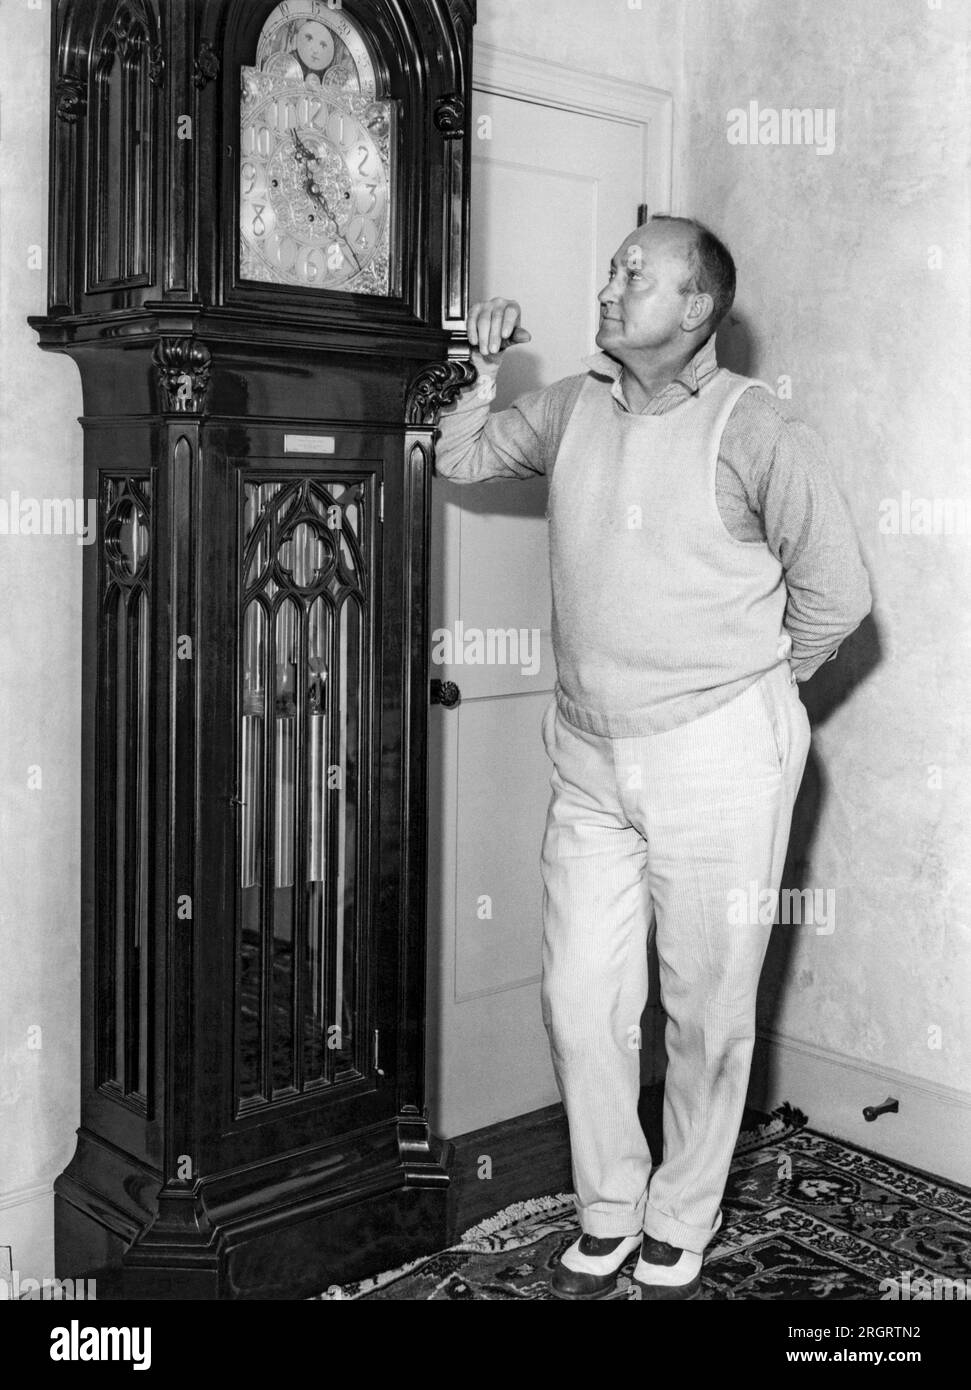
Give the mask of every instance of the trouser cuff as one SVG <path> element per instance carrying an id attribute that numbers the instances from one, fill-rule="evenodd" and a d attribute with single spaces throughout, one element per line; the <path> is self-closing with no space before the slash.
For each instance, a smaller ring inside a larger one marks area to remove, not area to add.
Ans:
<path id="1" fill-rule="evenodd" d="M 584 1208 L 577 1201 L 576 1208 L 583 1233 L 594 1237 L 606 1239 L 637 1235 L 642 1229 L 646 1202 L 626 1209 L 613 1203 L 609 1208 L 593 1205 Z"/>
<path id="2" fill-rule="evenodd" d="M 714 1227 L 709 1229 L 692 1226 L 677 1220 L 659 1211 L 648 1203 L 645 1210 L 643 1226 L 645 1233 L 652 1238 L 669 1244 L 678 1249 L 686 1250 L 698 1254 L 702 1254 L 715 1235 L 721 1223 L 720 1212 Z"/>

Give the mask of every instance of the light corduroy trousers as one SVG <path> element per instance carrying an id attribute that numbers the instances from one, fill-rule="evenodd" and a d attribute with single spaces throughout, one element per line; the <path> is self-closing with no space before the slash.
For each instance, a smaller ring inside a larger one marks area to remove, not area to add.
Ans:
<path id="1" fill-rule="evenodd" d="M 810 745 L 809 722 L 786 660 L 724 706 L 670 732 L 616 740 L 584 732 L 567 723 L 552 702 L 544 718 L 544 740 L 555 770 L 542 857 L 544 884 L 543 1009 L 556 1075 L 569 1123 L 574 1179 L 582 1229 L 593 1236 L 612 1237 L 640 1232 L 700 1254 L 720 1225 L 720 1204 L 743 1111 L 754 1043 L 756 989 L 772 926 L 739 918 L 739 902 L 752 897 L 751 886 L 779 891 L 793 808 Z M 661 1162 L 651 1178 L 652 1157 L 638 1121 L 640 1020 L 648 993 L 647 947 L 651 931 L 656 933 L 667 1057 Z"/>

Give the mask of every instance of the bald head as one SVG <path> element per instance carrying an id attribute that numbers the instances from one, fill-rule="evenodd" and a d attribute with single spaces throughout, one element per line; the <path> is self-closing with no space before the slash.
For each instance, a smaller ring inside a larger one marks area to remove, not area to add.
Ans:
<path id="1" fill-rule="evenodd" d="M 663 215 L 656 215 L 627 239 L 632 248 L 655 247 L 670 260 L 677 259 L 684 267 L 683 292 L 695 292 L 709 295 L 713 300 L 711 318 L 705 327 L 708 335 L 714 332 L 732 307 L 736 289 L 736 268 L 729 249 L 706 227 L 696 219 Z"/>
<path id="2" fill-rule="evenodd" d="M 645 252 L 649 249 L 656 254 L 681 261 L 686 270 L 690 270 L 690 261 L 697 239 L 694 229 L 685 219 L 657 218 L 652 219 L 632 232 L 624 243 L 631 261 L 637 261 L 637 250 Z"/>

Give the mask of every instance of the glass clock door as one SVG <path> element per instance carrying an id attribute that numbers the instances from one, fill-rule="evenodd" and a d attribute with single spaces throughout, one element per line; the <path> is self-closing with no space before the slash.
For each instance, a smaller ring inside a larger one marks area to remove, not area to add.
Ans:
<path id="1" fill-rule="evenodd" d="M 237 1103 L 242 1109 L 360 1077 L 367 1065 L 367 1022 L 362 956 L 366 944 L 368 807 L 374 570 L 370 479 L 278 478 L 244 483 L 241 527 L 242 595 L 238 682 L 238 876 Z"/>

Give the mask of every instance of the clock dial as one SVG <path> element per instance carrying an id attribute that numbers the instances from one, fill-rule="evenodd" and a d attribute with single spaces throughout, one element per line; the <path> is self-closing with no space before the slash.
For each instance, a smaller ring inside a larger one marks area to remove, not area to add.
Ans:
<path id="1" fill-rule="evenodd" d="M 391 198 L 391 158 L 394 104 L 349 92 L 314 87 L 244 68 L 240 166 L 240 271 L 242 278 L 317 290 L 340 290 L 378 295 L 390 293 L 389 253 Z"/>

